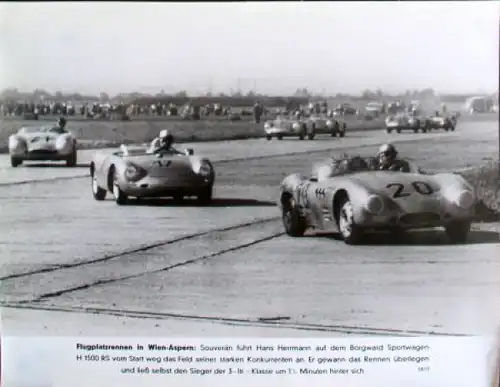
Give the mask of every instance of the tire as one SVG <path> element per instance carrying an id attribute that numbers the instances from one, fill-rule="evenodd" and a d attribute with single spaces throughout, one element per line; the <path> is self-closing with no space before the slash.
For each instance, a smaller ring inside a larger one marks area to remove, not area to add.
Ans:
<path id="1" fill-rule="evenodd" d="M 66 160 L 66 166 L 69 167 L 75 167 L 77 163 L 77 151 L 75 147 L 72 152 L 68 158 Z"/>
<path id="2" fill-rule="evenodd" d="M 283 206 L 282 219 L 284 228 L 287 235 L 293 237 L 300 237 L 304 235 L 307 228 L 307 224 L 306 220 L 301 213 L 299 207 L 295 206 L 295 202 L 292 198 Z"/>
<path id="3" fill-rule="evenodd" d="M 119 205 L 123 205 L 127 204 L 128 200 L 128 199 L 127 195 L 123 192 L 115 180 L 116 172 L 117 171 L 113 170 L 113 184 L 112 186 L 114 199 L 116 204 Z"/>
<path id="4" fill-rule="evenodd" d="M 308 140 L 313 140 L 315 136 L 315 133 L 313 132 L 309 133 L 308 132 L 307 138 L 308 136 Z"/>
<path id="5" fill-rule="evenodd" d="M 22 160 L 18 158 L 11 156 L 10 160 L 11 164 L 11 166 L 15 168 L 22 164 Z"/>
<path id="6" fill-rule="evenodd" d="M 401 132 L 401 128 L 397 128 L 396 131 L 399 135 Z"/>
<path id="7" fill-rule="evenodd" d="M 445 228 L 445 232 L 450 242 L 456 244 L 462 244 L 467 242 L 469 233 L 470 233 L 471 223 L 468 221 L 455 221 L 448 224 Z"/>
<path id="8" fill-rule="evenodd" d="M 341 131 L 340 133 L 339 131 L 339 137 L 343 138 L 344 136 L 345 138 L 345 131 Z"/>
<path id="9" fill-rule="evenodd" d="M 386 128 L 386 132 L 389 134 L 391 134 L 392 133 L 392 129 L 388 128 Z"/>
<path id="10" fill-rule="evenodd" d="M 197 196 L 197 200 L 199 204 L 203 205 L 207 205 L 208 204 L 212 201 L 213 193 L 213 186 L 209 186 L 209 187 L 202 189 Z"/>
<path id="11" fill-rule="evenodd" d="M 277 134 L 276 137 L 278 140 L 282 140 L 283 139 L 283 135 L 281 134 Z"/>
<path id="12" fill-rule="evenodd" d="M 93 198 L 98 201 L 102 201 L 106 199 L 107 191 L 99 186 L 97 182 L 97 180 L 93 172 L 91 175 L 91 183 Z"/>
<path id="13" fill-rule="evenodd" d="M 301 130 L 299 134 L 299 140 L 304 140 L 305 136 L 305 135 L 307 132 L 307 127 L 304 125 L 302 125 Z"/>
<path id="14" fill-rule="evenodd" d="M 455 131 L 455 126 L 453 125 L 451 125 L 450 128 L 451 131 Z"/>
<path id="15" fill-rule="evenodd" d="M 345 243 L 345 244 L 352 245 L 358 244 L 362 241 L 363 235 L 362 231 L 354 224 L 352 205 L 348 197 L 345 197 L 341 203 L 339 209 L 337 216 L 337 223 L 339 231 Z"/>
<path id="16" fill-rule="evenodd" d="M 419 129 L 417 128 L 415 128 L 413 129 L 414 133 L 418 133 L 419 131 Z"/>
<path id="17" fill-rule="evenodd" d="M 272 138 L 272 136 L 270 135 L 266 135 L 266 138 L 269 142 Z"/>
<path id="18" fill-rule="evenodd" d="M 340 133 L 339 127 L 340 127 L 338 120 L 337 122 L 336 120 L 331 131 L 331 137 L 336 137 L 338 133 L 339 135 Z"/>

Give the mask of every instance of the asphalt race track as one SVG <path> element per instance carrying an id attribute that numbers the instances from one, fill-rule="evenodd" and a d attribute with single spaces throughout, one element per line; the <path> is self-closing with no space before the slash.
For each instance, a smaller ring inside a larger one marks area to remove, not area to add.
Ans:
<path id="1" fill-rule="evenodd" d="M 92 199 L 87 167 L 92 151 L 80 151 L 79 156 L 80 169 L 32 164 L 12 169 L 6 156 L 0 156 L 0 255 L 5 258 L 0 276 L 2 281 L 2 303 L 13 307 L 3 309 L 2 328 L 7 335 L 71 335 L 272 336 L 367 335 L 472 334 L 492 332 L 500 320 L 496 299 L 500 290 L 499 235 L 491 225 L 476 225 L 468 245 L 447 245 L 441 232 L 414 232 L 398 243 L 379 237 L 362 246 L 348 247 L 333 236 L 309 235 L 298 240 L 284 236 L 275 201 L 279 181 L 290 172 L 307 173 L 312 163 L 337 151 L 374 154 L 380 142 L 390 141 L 396 143 L 401 154 L 416 160 L 425 170 L 449 170 L 466 167 L 498 157 L 498 122 L 468 123 L 461 123 L 455 133 L 401 134 L 388 135 L 383 132 L 355 133 L 343 139 L 320 138 L 314 141 L 285 140 L 281 141 L 252 140 L 184 145 L 214 160 L 217 173 L 216 198 L 211 207 L 197 207 L 188 202 L 178 207 L 167 201 L 145 201 L 119 207 L 111 200 L 97 202 Z"/>

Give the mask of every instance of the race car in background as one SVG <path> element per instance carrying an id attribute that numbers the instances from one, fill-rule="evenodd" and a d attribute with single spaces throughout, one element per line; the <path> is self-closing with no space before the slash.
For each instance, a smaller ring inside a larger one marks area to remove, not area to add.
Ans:
<path id="1" fill-rule="evenodd" d="M 301 237 L 309 229 L 340 233 L 346 245 L 361 243 L 368 232 L 387 231 L 397 235 L 412 229 L 443 227 L 449 240 L 454 243 L 466 243 L 475 211 L 476 196 L 472 186 L 457 173 L 423 174 L 416 165 L 412 164 L 410 173 L 383 171 L 371 168 L 369 160 L 358 157 L 347 157 L 343 159 L 329 160 L 314 167 L 313 173 L 309 179 L 298 174 L 289 175 L 281 182 L 278 204 L 281 211 L 284 228 L 287 234 L 292 237 Z"/>
<path id="2" fill-rule="evenodd" d="M 366 105 L 365 110 L 365 117 L 378 118 L 380 115 L 385 113 L 386 108 L 385 104 L 384 104 L 380 102 L 371 102 Z"/>
<path id="3" fill-rule="evenodd" d="M 309 140 L 313 140 L 317 134 L 329 134 L 333 137 L 345 137 L 347 126 L 345 122 L 322 116 L 313 115 L 308 117 L 303 116 L 279 117 L 273 120 L 267 121 L 264 124 L 264 128 L 266 139 L 270 140 L 274 137 L 281 141 L 284 137 L 297 137 L 302 141 L 306 136 Z"/>
<path id="4" fill-rule="evenodd" d="M 110 154 L 105 152 L 96 152 L 93 157 L 90 166 L 92 194 L 95 200 L 101 201 L 105 199 L 108 192 L 112 193 L 115 201 L 119 205 L 127 204 L 129 197 L 144 198 L 173 197 L 177 202 L 185 197 L 196 196 L 199 204 L 208 204 L 212 198 L 215 173 L 213 166 L 209 159 L 194 155 L 194 151 L 189 148 L 182 152 L 174 149 L 168 151 L 162 150 L 152 153 L 145 147 L 129 147 L 122 145 L 118 150 Z"/>
<path id="5" fill-rule="evenodd" d="M 358 115 L 358 110 L 350 104 L 348 103 L 340 103 L 336 108 L 332 109 L 329 115 L 333 117 L 342 116 L 347 116 Z"/>
<path id="6" fill-rule="evenodd" d="M 316 134 L 329 134 L 333 137 L 345 137 L 346 131 L 347 126 L 345 122 L 324 116 L 325 115 L 312 115 L 303 119 L 309 129 Z"/>
<path id="7" fill-rule="evenodd" d="M 264 128 L 266 139 L 270 140 L 274 137 L 281 141 L 285 137 L 297 137 L 302 141 L 306 136 L 310 140 L 314 139 L 315 133 L 311 128 L 307 126 L 305 122 L 299 117 L 284 117 L 280 116 L 272 120 L 266 121 L 264 124 Z"/>
<path id="8" fill-rule="evenodd" d="M 400 134 L 403 131 L 412 131 L 415 133 L 421 132 L 425 133 L 429 130 L 425 124 L 425 119 L 415 114 L 405 113 L 399 113 L 395 115 L 391 115 L 387 116 L 385 120 L 386 132 L 391 133 L 395 131 Z"/>
<path id="9" fill-rule="evenodd" d="M 68 167 L 74 167 L 77 163 L 77 141 L 73 134 L 67 130 L 56 126 L 39 126 L 35 127 L 24 127 L 18 130 L 19 131 L 9 137 L 8 146 L 11 164 L 12 168 L 20 165 L 25 161 L 65 161 Z"/>
<path id="10" fill-rule="evenodd" d="M 442 114 L 437 111 L 434 114 L 426 118 L 425 122 L 425 126 L 427 131 L 439 129 L 442 129 L 446 131 L 454 131 L 457 124 L 458 118 L 456 114 Z"/>

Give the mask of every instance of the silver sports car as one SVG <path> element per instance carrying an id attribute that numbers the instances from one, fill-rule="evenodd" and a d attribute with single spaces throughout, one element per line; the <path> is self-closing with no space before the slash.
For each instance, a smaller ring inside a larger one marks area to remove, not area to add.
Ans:
<path id="1" fill-rule="evenodd" d="M 425 124 L 425 120 L 424 120 L 419 116 L 408 113 L 399 113 L 395 115 L 391 115 L 387 116 L 385 120 L 386 132 L 391 133 L 395 131 L 400 134 L 403 131 L 413 131 L 415 134 L 421 131 L 425 134 L 428 130 Z"/>
<path id="2" fill-rule="evenodd" d="M 330 134 L 332 138 L 338 136 L 341 137 L 345 137 L 346 131 L 346 123 L 335 119 L 320 115 L 312 115 L 304 119 L 304 121 L 309 129 L 310 132 L 317 134 Z"/>
<path id="3" fill-rule="evenodd" d="M 206 158 L 194 155 L 194 151 L 188 148 L 184 153 L 174 149 L 152 153 L 145 147 L 129 147 L 122 145 L 120 149 L 110 154 L 102 152 L 97 152 L 91 161 L 90 168 L 93 196 L 95 200 L 104 200 L 108 191 L 113 194 L 115 202 L 120 205 L 127 203 L 129 197 L 143 198 L 150 197 L 173 197 L 176 201 L 188 196 L 196 196 L 201 205 L 211 201 L 215 177 L 215 173 L 212 163 Z"/>
<path id="4" fill-rule="evenodd" d="M 431 116 L 426 120 L 426 125 L 428 130 L 437 129 L 443 129 L 446 131 L 454 131 L 457 124 L 457 116 L 453 114 L 447 115 L 435 114 Z"/>
<path id="5" fill-rule="evenodd" d="M 412 169 L 410 173 L 377 170 L 365 160 L 359 157 L 347 158 L 330 161 L 315 166 L 311 179 L 304 178 L 297 174 L 287 176 L 281 184 L 278 204 L 282 212 L 283 223 L 287 234 L 294 237 L 302 236 L 308 228 L 334 232 L 339 232 L 346 244 L 355 244 L 361 242 L 365 233 L 372 231 L 391 231 L 397 233 L 411 229 L 444 227 L 448 238 L 455 243 L 462 243 L 467 240 L 475 210 L 476 196 L 473 188 L 461 176 L 451 173 L 425 174 L 412 164 Z"/>
<path id="6" fill-rule="evenodd" d="M 73 168 L 77 163 L 77 142 L 72 133 L 64 129 L 58 127 L 48 126 L 39 126 L 37 127 L 22 127 L 17 133 L 10 136 L 8 145 L 11 163 L 11 167 L 16 167 L 22 164 L 24 160 L 41 161 L 66 161 L 66 165 Z"/>
<path id="7" fill-rule="evenodd" d="M 282 140 L 285 137 L 298 137 L 301 141 L 307 136 L 310 140 L 314 139 L 315 133 L 302 119 L 294 117 L 277 117 L 276 119 L 264 122 L 264 129 L 267 140 L 271 140 L 275 136 L 278 140 Z"/>

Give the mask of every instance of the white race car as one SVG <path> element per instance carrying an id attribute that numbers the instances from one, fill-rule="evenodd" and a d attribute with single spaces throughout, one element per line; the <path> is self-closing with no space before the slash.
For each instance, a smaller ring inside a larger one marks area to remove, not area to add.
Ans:
<path id="1" fill-rule="evenodd" d="M 70 167 L 76 166 L 77 162 L 77 143 L 76 139 L 71 132 L 56 126 L 40 126 L 36 127 L 22 127 L 17 133 L 10 136 L 8 145 L 12 168 L 22 164 L 24 160 L 39 161 L 66 161 L 66 165 Z"/>

